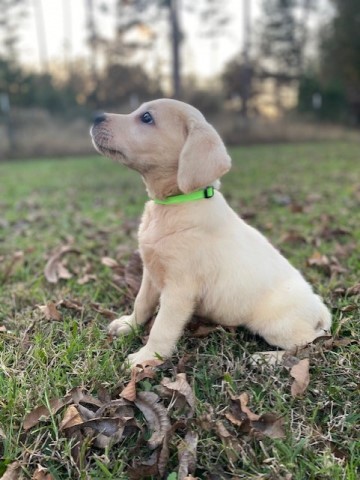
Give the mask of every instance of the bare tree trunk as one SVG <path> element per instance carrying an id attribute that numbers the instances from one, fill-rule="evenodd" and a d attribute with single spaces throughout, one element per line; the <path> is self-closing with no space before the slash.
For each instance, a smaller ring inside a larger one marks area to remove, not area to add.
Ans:
<path id="1" fill-rule="evenodd" d="M 96 86 L 98 82 L 97 66 L 98 48 L 98 41 L 96 28 L 94 14 L 94 4 L 93 0 L 86 0 L 87 27 L 88 31 L 88 40 L 91 52 L 90 64 L 91 66 L 91 75 L 94 86 L 95 87 L 94 94 L 96 97 Z"/>
<path id="2" fill-rule="evenodd" d="M 180 68 L 181 70 L 180 61 L 180 46 L 181 36 L 179 28 L 178 13 L 178 0 L 170 0 L 170 19 L 171 27 L 172 49 L 172 73 L 173 95 L 174 98 L 181 98 L 181 77 Z"/>
<path id="3" fill-rule="evenodd" d="M 72 71 L 72 12 L 71 10 L 72 6 L 69 0 L 62 0 L 63 14 L 63 24 L 64 46 L 64 60 L 66 67 L 68 71 L 68 75 L 71 75 Z"/>
<path id="4" fill-rule="evenodd" d="M 36 25 L 38 46 L 39 56 L 40 63 L 43 71 L 48 72 L 49 67 L 47 47 L 47 42 L 45 28 L 43 13 L 42 0 L 33 0 L 33 3 L 35 11 Z"/>
<path id="5" fill-rule="evenodd" d="M 241 113 L 244 120 L 247 121 L 248 117 L 248 104 L 251 94 L 252 71 L 250 63 L 251 30 L 251 21 L 250 0 L 243 0 L 243 26 L 244 30 L 243 53 L 243 70 L 242 80 L 243 84 L 240 88 L 242 95 L 242 106 Z"/>

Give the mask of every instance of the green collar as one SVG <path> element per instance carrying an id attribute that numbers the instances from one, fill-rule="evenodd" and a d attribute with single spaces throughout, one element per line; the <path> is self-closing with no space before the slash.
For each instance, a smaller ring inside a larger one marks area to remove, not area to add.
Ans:
<path id="1" fill-rule="evenodd" d="M 163 200 L 154 199 L 154 203 L 164 205 L 179 204 L 191 201 L 198 200 L 206 198 L 210 198 L 214 196 L 214 186 L 209 186 L 204 189 L 192 192 L 188 194 L 183 194 L 172 196 L 170 196 Z"/>

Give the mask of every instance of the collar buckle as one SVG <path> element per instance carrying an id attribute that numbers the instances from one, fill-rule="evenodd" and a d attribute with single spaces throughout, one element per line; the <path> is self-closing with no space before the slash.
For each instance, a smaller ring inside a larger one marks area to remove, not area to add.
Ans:
<path id="1" fill-rule="evenodd" d="M 203 192 L 204 192 L 204 198 L 212 198 L 214 195 L 214 188 L 213 186 L 209 186 L 205 188 Z"/>

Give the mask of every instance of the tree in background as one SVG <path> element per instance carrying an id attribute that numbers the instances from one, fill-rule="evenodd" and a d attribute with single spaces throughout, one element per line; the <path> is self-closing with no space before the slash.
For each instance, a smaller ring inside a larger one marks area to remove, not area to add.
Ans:
<path id="1" fill-rule="evenodd" d="M 330 91 L 337 95 L 338 100 L 337 104 L 337 108 L 334 113 L 343 113 L 348 105 L 353 119 L 360 124 L 360 5 L 358 0 L 331 0 L 335 10 L 333 18 L 323 30 L 320 53 L 320 86 L 326 91 Z"/>
<path id="2" fill-rule="evenodd" d="M 281 90 L 283 86 L 296 88 L 296 83 L 302 76 L 306 67 L 306 50 L 309 38 L 309 20 L 311 15 L 316 9 L 316 0 L 263 0 L 261 22 L 258 45 L 258 56 L 260 69 L 257 74 L 264 80 L 271 79 L 274 83 L 278 109 L 282 110 Z"/>
<path id="3" fill-rule="evenodd" d="M 0 0 L 0 45 L 2 45 L 2 50 L 1 48 L 0 53 L 7 61 L 14 62 L 17 58 L 17 48 L 20 36 L 21 27 L 28 14 L 28 0 Z"/>

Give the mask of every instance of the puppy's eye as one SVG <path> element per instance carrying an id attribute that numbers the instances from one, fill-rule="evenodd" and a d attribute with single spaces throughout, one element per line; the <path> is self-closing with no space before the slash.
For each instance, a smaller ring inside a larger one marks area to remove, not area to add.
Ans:
<path id="1" fill-rule="evenodd" d="M 140 118 L 143 123 L 149 124 L 153 124 L 154 122 L 154 120 L 152 116 L 149 112 L 145 112 Z"/>

